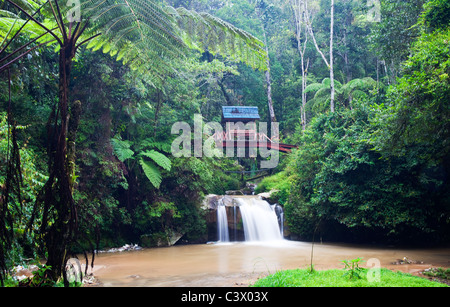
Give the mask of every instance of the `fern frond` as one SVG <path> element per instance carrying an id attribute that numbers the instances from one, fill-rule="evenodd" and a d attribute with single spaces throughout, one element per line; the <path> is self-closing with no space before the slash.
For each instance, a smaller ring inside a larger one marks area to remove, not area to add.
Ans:
<path id="1" fill-rule="evenodd" d="M 20 19 L 18 17 L 14 17 L 14 14 L 8 14 L 4 11 L 0 14 L 6 17 L 0 17 L 0 36 L 3 42 L 4 39 L 13 37 L 20 29 L 20 33 L 28 36 L 33 39 L 41 36 L 36 42 L 41 43 L 41 42 L 49 41 L 51 34 L 46 34 L 45 35 L 46 31 L 32 22 L 26 23 L 26 20 Z M 48 20 L 47 20 L 42 23 L 49 28 L 53 28 L 56 24 Z"/>
<path id="2" fill-rule="evenodd" d="M 330 88 L 328 87 L 324 87 L 320 88 L 315 94 L 314 97 L 315 99 L 320 98 L 325 98 L 329 96 L 330 94 Z"/>
<path id="3" fill-rule="evenodd" d="M 175 59 L 183 58 L 188 48 L 181 38 L 178 27 L 174 19 L 164 11 L 164 7 L 154 0 L 82 0 L 82 6 L 83 18 L 89 20 L 91 25 L 89 30 L 91 35 L 99 33 L 103 34 L 90 41 L 87 47 L 93 50 L 101 50 L 128 65 L 133 69 L 151 76 L 151 78 L 161 78 L 165 75 L 173 73 L 175 69 L 169 64 Z"/>
<path id="4" fill-rule="evenodd" d="M 170 171 L 171 167 L 171 163 L 170 159 L 165 156 L 165 155 L 154 150 L 149 150 L 151 151 L 146 151 L 141 153 L 141 155 L 142 155 L 153 160 L 154 162 L 164 169 L 168 171 Z"/>
<path id="5" fill-rule="evenodd" d="M 131 142 L 127 141 L 120 140 L 112 137 L 111 142 L 114 152 L 118 159 L 122 162 L 133 157 L 134 153 L 130 148 L 131 146 Z"/>
<path id="6" fill-rule="evenodd" d="M 162 179 L 161 173 L 159 170 L 152 162 L 146 161 L 144 159 L 140 159 L 139 162 L 143 170 L 145 175 L 149 180 L 155 188 L 159 189 Z"/>
<path id="7" fill-rule="evenodd" d="M 232 60 L 243 62 L 256 69 L 266 70 L 267 61 L 267 55 L 262 42 L 249 33 L 236 27 L 229 23 L 207 13 L 199 13 L 183 8 L 171 9 L 167 11 L 172 14 L 178 21 L 180 27 L 183 31 L 183 38 L 190 48 L 197 49 L 201 51 L 207 50 L 214 55 L 219 54 Z"/>
<path id="8" fill-rule="evenodd" d="M 316 92 L 324 87 L 323 86 L 321 83 L 312 83 L 314 84 L 310 84 L 305 88 L 305 92 L 307 93 L 312 92 Z"/>
<path id="9" fill-rule="evenodd" d="M 364 78 L 360 78 L 354 79 L 350 81 L 342 87 L 343 92 L 346 97 L 358 90 L 361 91 L 366 92 L 373 89 L 377 87 L 377 82 L 373 79 L 370 77 L 366 77 Z"/>
<path id="10" fill-rule="evenodd" d="M 352 97 L 356 99 L 361 99 L 365 97 L 367 97 L 367 96 L 366 92 L 359 90 L 354 90 L 352 93 Z"/>
<path id="11" fill-rule="evenodd" d="M 12 1 L 28 12 L 34 12 L 43 2 L 44 1 L 22 0 L 14 0 Z"/>
<path id="12" fill-rule="evenodd" d="M 162 152 L 169 153 L 171 153 L 171 143 L 155 141 L 153 138 L 146 138 L 148 139 L 144 139 L 139 145 L 140 145 L 140 148 L 155 148 Z"/>
<path id="13" fill-rule="evenodd" d="M 330 88 L 331 86 L 331 79 L 329 78 L 324 78 L 322 81 L 322 86 L 325 87 Z M 340 87 L 341 89 L 342 85 L 338 80 L 334 79 L 334 84 L 335 88 L 339 89 Z"/>

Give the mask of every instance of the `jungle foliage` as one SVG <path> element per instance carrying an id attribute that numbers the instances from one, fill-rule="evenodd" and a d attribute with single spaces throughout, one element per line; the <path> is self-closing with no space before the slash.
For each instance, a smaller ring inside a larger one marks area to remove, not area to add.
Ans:
<path id="1" fill-rule="evenodd" d="M 445 243 L 449 241 L 450 210 L 449 179 L 449 132 L 450 62 L 448 0 L 380 0 L 381 20 L 371 20 L 366 0 L 334 1 L 334 112 L 330 112 L 330 72 L 311 40 L 298 42 L 291 1 L 261 0 L 81 1 L 81 9 L 87 19 L 64 21 L 73 7 L 62 6 L 61 1 L 21 0 L 1 0 L 0 7 L 0 259 L 1 272 L 30 258 L 49 257 L 49 250 L 61 255 L 59 263 L 73 253 L 132 243 L 156 245 L 181 237 L 180 242 L 204 242 L 207 234 L 201 206 L 204 196 L 242 188 L 248 178 L 256 175 L 258 159 L 189 157 L 175 159 L 170 152 L 172 123 L 183 121 L 193 126 L 193 114 L 200 113 L 206 121 L 221 121 L 221 105 L 258 106 L 262 121 L 270 121 L 267 90 L 267 70 L 270 74 L 273 106 L 283 142 L 297 144 L 300 148 L 289 155 L 282 155 L 280 165 L 258 184 L 257 192 L 278 190 L 273 197 L 284 206 L 291 238 L 370 242 L 421 243 Z M 330 0 L 307 0 L 317 45 L 326 53 L 330 51 Z M 299 43 L 305 43 L 303 57 L 308 66 L 302 77 Z M 62 239 L 68 244 L 59 250 L 50 248 Z"/>
<path id="2" fill-rule="evenodd" d="M 448 242 L 450 215 L 449 180 L 449 105 L 450 89 L 448 75 L 450 68 L 449 22 L 445 14 L 438 13 L 448 5 L 449 1 L 430 1 L 424 7 L 423 12 L 407 22 L 413 24 L 415 35 L 398 42 L 398 48 L 388 52 L 384 48 L 376 49 L 386 56 L 394 53 L 402 59 L 406 47 L 409 54 L 401 63 L 400 77 L 392 79 L 397 75 L 396 69 L 385 81 L 396 80 L 389 86 L 378 86 L 371 80 L 367 83 L 369 92 L 354 97 L 351 102 L 334 113 L 321 113 L 314 117 L 303 133 L 298 132 L 291 137 L 300 144 L 299 150 L 288 158 L 280 178 L 263 180 L 261 187 L 278 190 L 276 197 L 284 204 L 291 232 L 304 239 L 321 238 L 331 240 L 340 240 L 344 239 L 363 242 L 430 244 Z M 375 44 L 384 44 L 385 37 L 380 36 L 381 31 L 406 31 L 410 34 L 411 28 L 394 27 L 386 28 L 385 21 L 377 25 L 371 37 Z M 319 99 L 326 99 L 326 92 L 321 94 L 327 87 L 325 78 L 322 83 L 310 84 L 306 89 L 314 95 L 310 102 L 316 104 Z M 382 10 L 391 10 L 406 2 L 382 2 Z M 362 85 L 362 80 L 354 79 L 346 84 Z M 397 67 L 394 60 L 392 67 Z"/>

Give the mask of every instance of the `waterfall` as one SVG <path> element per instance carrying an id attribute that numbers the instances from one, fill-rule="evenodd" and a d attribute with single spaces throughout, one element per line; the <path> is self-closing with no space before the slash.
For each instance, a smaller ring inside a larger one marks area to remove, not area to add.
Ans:
<path id="1" fill-rule="evenodd" d="M 283 207 L 277 204 L 275 206 L 275 210 L 277 217 L 280 230 L 280 233 L 283 238 L 284 234 L 284 214 Z"/>
<path id="2" fill-rule="evenodd" d="M 233 214 L 234 230 L 234 234 L 233 238 L 235 242 L 237 239 L 237 219 L 236 210 L 236 206 L 233 206 Z"/>
<path id="3" fill-rule="evenodd" d="M 218 206 L 217 209 L 217 229 L 219 240 L 219 242 L 229 242 L 229 237 L 228 222 L 226 208 L 222 201 L 220 201 Z"/>
<path id="4" fill-rule="evenodd" d="M 241 213 L 245 237 L 245 241 L 273 241 L 282 240 L 283 238 L 280 228 L 277 215 L 273 206 L 272 206 L 266 201 L 255 198 L 235 198 Z"/>
<path id="5" fill-rule="evenodd" d="M 277 204 L 271 206 L 267 201 L 262 200 L 260 196 L 245 196 L 239 197 L 235 196 L 231 197 L 227 196 L 221 198 L 217 198 L 216 208 L 217 241 L 221 243 L 233 241 L 238 241 L 238 238 L 243 234 L 246 241 L 253 242 L 284 241 L 284 218 L 283 207 Z M 233 231 L 230 233 L 230 227 Z"/>

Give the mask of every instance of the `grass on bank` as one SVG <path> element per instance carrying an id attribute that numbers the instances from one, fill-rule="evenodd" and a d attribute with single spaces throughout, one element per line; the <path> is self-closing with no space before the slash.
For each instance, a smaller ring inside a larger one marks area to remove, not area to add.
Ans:
<path id="1" fill-rule="evenodd" d="M 308 269 L 300 269 L 280 271 L 261 279 L 257 280 L 253 287 L 448 287 L 447 285 L 429 280 L 409 274 L 400 272 L 395 272 L 381 267 L 379 278 L 368 278 L 368 273 L 373 274 L 367 269 L 361 269 L 359 277 L 350 278 L 343 269 L 319 270 L 313 270 L 312 272 Z"/>

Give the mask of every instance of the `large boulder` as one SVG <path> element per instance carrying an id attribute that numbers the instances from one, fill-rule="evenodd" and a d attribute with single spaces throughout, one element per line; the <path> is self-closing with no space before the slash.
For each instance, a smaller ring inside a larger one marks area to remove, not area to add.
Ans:
<path id="1" fill-rule="evenodd" d="M 261 199 L 266 201 L 272 204 L 277 203 L 277 201 L 276 197 L 273 197 L 277 194 L 275 193 L 280 191 L 278 190 L 272 190 L 269 192 L 265 192 L 257 194 L 257 195 L 261 197 Z"/>
<path id="2" fill-rule="evenodd" d="M 206 210 L 210 209 L 212 210 L 216 210 L 219 204 L 219 202 L 222 197 L 214 194 L 208 194 L 203 201 L 202 206 L 203 209 Z"/>
<path id="3" fill-rule="evenodd" d="M 175 232 L 167 233 L 161 232 L 157 232 L 159 233 L 147 234 L 141 235 L 140 240 L 141 246 L 146 247 L 167 247 L 175 245 L 183 236 L 183 234 Z"/>
<path id="4" fill-rule="evenodd" d="M 230 191 L 226 191 L 225 194 L 228 195 L 244 195 L 244 193 L 240 190 L 228 190 Z"/>
<path id="5" fill-rule="evenodd" d="M 233 203 L 234 198 L 228 195 L 226 195 L 222 197 L 223 206 L 224 205 L 228 207 L 234 206 L 234 201 Z"/>

